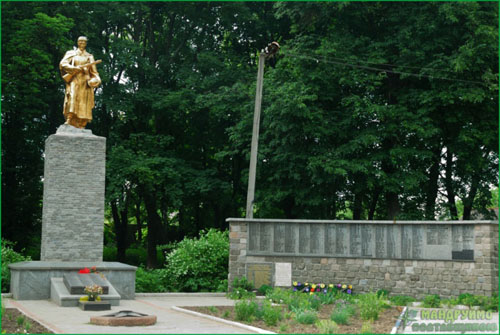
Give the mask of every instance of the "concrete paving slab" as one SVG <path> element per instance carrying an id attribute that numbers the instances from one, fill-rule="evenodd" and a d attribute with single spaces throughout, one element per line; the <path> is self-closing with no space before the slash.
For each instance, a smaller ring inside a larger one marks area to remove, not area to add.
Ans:
<path id="1" fill-rule="evenodd" d="M 7 308 L 17 308 L 30 317 L 39 322 L 56 333 L 99 334 L 173 334 L 200 334 L 204 333 L 237 334 L 252 333 L 251 331 L 219 322 L 183 313 L 172 309 L 173 306 L 208 306 L 212 305 L 225 306 L 234 305 L 234 301 L 218 296 L 157 296 L 153 297 L 138 297 L 134 300 L 122 300 L 120 306 L 112 306 L 112 311 L 100 312 L 83 311 L 76 307 L 61 307 L 49 300 L 28 300 L 18 301 L 8 298 L 1 299 Z M 106 315 L 121 310 L 132 310 L 138 312 L 157 316 L 157 323 L 151 326 L 141 327 L 115 327 L 94 325 L 90 324 L 90 317 Z"/>

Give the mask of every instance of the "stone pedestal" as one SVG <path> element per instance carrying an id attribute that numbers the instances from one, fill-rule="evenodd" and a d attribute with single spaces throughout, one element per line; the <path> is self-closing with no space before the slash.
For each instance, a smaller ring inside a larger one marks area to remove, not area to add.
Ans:
<path id="1" fill-rule="evenodd" d="M 44 184 L 41 253 L 41 261 L 102 261 L 105 190 L 105 157 L 106 139 L 92 134 L 91 130 L 82 130 L 64 124 L 52 135 L 46 140 L 45 149 Z"/>

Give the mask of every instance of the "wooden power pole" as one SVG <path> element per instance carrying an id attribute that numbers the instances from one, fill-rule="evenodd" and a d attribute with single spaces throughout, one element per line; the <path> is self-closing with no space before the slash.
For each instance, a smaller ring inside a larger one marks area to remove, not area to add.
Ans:
<path id="1" fill-rule="evenodd" d="M 263 79 L 265 60 L 270 57 L 273 57 L 275 53 L 279 50 L 279 44 L 275 42 L 271 42 L 268 46 L 259 56 L 255 103 L 254 111 L 253 128 L 251 146 L 251 150 L 247 196 L 246 214 L 246 218 L 253 219 L 253 210 L 255 191 L 256 170 L 258 145 L 259 131 L 262 96 L 263 84 Z"/>

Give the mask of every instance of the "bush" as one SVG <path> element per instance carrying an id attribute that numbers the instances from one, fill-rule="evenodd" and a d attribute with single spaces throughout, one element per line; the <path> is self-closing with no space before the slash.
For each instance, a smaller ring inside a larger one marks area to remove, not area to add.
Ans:
<path id="1" fill-rule="evenodd" d="M 358 305 L 360 309 L 360 315 L 363 320 L 377 320 L 380 312 L 382 308 L 384 308 L 386 304 L 383 300 L 384 297 L 380 298 L 376 293 L 372 292 L 364 294 L 358 296 L 359 300 L 358 301 Z"/>
<path id="2" fill-rule="evenodd" d="M 283 318 L 281 308 L 276 306 L 272 306 L 270 302 L 269 301 L 265 301 L 262 305 L 260 313 L 261 316 L 263 321 L 265 322 L 267 326 L 276 326 L 278 322 L 279 321 Z"/>
<path id="3" fill-rule="evenodd" d="M 435 294 L 431 295 L 427 295 L 424 299 L 423 303 L 423 307 L 432 308 L 439 308 L 441 304 L 441 303 L 439 295 Z"/>
<path id="4" fill-rule="evenodd" d="M 170 286 L 168 282 L 166 274 L 164 269 L 158 269 L 148 270 L 138 266 L 136 273 L 136 283 L 135 288 L 136 292 L 142 293 L 165 292 L 169 291 Z"/>
<path id="5" fill-rule="evenodd" d="M 291 291 L 280 288 L 273 288 L 275 289 L 271 289 L 266 292 L 266 298 L 271 301 L 278 304 L 289 304 L 294 298 L 297 294 L 295 294 Z"/>
<path id="6" fill-rule="evenodd" d="M 376 292 L 376 293 L 379 298 L 382 298 L 387 299 L 389 295 L 389 291 L 384 289 L 381 289 Z"/>
<path id="7" fill-rule="evenodd" d="M 175 289 L 187 292 L 214 291 L 219 287 L 221 282 L 227 278 L 228 272 L 229 246 L 229 240 L 228 231 L 220 232 L 214 229 L 211 229 L 206 232 L 200 232 L 200 238 L 186 238 L 179 242 L 178 247 L 167 255 L 167 260 L 166 274 L 170 281 L 175 284 Z"/>
<path id="8" fill-rule="evenodd" d="M 274 289 L 270 286 L 266 285 L 262 285 L 258 290 L 259 294 L 264 295 L 268 294 L 267 293 L 272 291 Z"/>
<path id="9" fill-rule="evenodd" d="M 401 295 L 397 295 L 389 298 L 389 299 L 393 305 L 398 306 L 406 306 L 410 303 L 416 301 L 416 299 L 412 297 L 408 296 Z"/>
<path id="10" fill-rule="evenodd" d="M 255 301 L 251 300 L 244 300 L 237 303 L 236 303 L 234 308 L 235 312 L 236 320 L 240 321 L 244 321 L 251 322 L 256 316 L 258 309 L 258 305 Z"/>
<path id="11" fill-rule="evenodd" d="M 25 261 L 31 261 L 31 258 L 29 256 L 25 256 L 13 250 L 14 243 L 7 240 L 2 239 L 1 242 L 1 292 L 6 293 L 4 292 L 9 292 L 10 288 L 10 271 L 8 265 L 13 263 Z"/>
<path id="12" fill-rule="evenodd" d="M 344 325 L 348 324 L 349 320 L 350 314 L 346 309 L 335 309 L 332 313 L 330 319 L 336 323 L 336 324 L 340 324 Z"/>
<path id="13" fill-rule="evenodd" d="M 255 297 L 255 293 L 253 292 L 252 291 L 254 287 L 252 283 L 248 281 L 245 277 L 241 277 L 243 278 L 235 278 L 232 283 L 232 291 L 227 295 L 231 299 L 246 299 Z"/>
<path id="14" fill-rule="evenodd" d="M 136 266 L 140 266 L 144 267 L 147 263 L 147 249 L 143 247 L 129 247 L 125 252 L 125 263 Z M 113 262 L 118 261 L 117 252 L 117 248 L 114 246 L 104 246 L 103 253 L 103 261 L 108 261 Z M 163 251 L 164 246 L 157 246 L 157 264 L 162 267 L 165 263 L 165 257 Z"/>
<path id="15" fill-rule="evenodd" d="M 309 310 L 302 310 L 304 311 L 299 311 L 296 315 L 295 320 L 300 323 L 303 324 L 314 324 L 318 319 L 317 313 L 313 311 Z"/>
<path id="16" fill-rule="evenodd" d="M 338 333 L 338 326 L 334 321 L 326 320 L 322 320 L 317 323 L 317 326 L 320 332 L 320 334 L 334 334 Z"/>
<path id="17" fill-rule="evenodd" d="M 117 248 L 115 247 L 108 246 L 104 246 L 103 251 L 103 261 L 109 262 L 113 262 L 117 261 Z"/>

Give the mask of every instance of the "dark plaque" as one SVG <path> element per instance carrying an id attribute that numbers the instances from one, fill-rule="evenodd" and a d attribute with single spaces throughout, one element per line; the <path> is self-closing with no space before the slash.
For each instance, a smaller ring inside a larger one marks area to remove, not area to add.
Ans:
<path id="1" fill-rule="evenodd" d="M 82 310 L 87 311 L 97 311 L 110 310 L 111 306 L 109 302 L 103 301 L 79 301 L 79 306 Z"/>
<path id="2" fill-rule="evenodd" d="M 455 260 L 474 260 L 474 251 L 472 250 L 464 250 L 462 251 L 452 251 L 452 259 Z"/>

